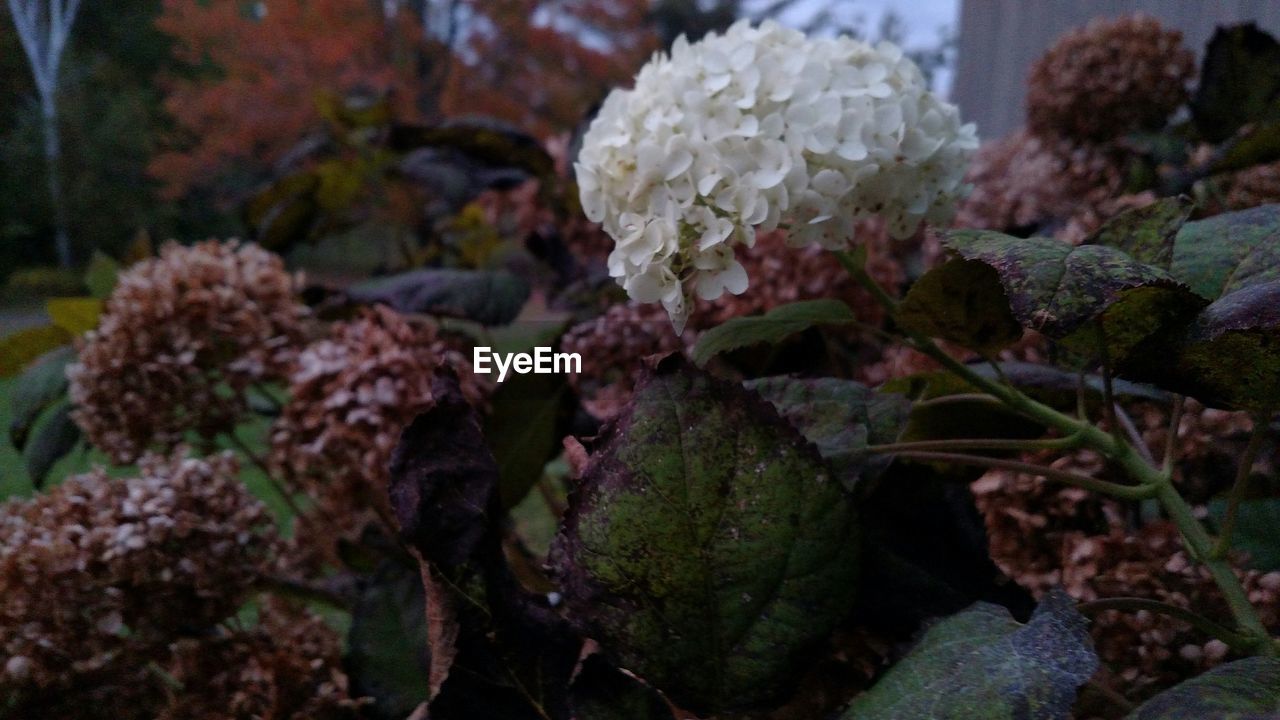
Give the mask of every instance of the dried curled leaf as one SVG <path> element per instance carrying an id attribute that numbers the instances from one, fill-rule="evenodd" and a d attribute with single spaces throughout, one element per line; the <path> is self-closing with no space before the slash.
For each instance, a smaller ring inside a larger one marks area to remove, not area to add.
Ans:
<path id="1" fill-rule="evenodd" d="M 767 704 L 783 699 L 813 646 L 821 642 L 850 608 L 856 586 L 858 537 L 852 504 L 817 452 L 773 407 L 739 385 L 719 381 L 673 356 L 642 383 L 630 408 L 608 429 L 588 465 L 552 549 L 551 561 L 571 617 L 622 666 L 659 688 L 678 705 L 701 714 Z"/>

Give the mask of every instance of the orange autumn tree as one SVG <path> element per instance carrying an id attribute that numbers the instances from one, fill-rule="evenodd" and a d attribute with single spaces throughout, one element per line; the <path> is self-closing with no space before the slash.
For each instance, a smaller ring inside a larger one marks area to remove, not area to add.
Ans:
<path id="1" fill-rule="evenodd" d="M 403 112 L 413 109 L 415 78 L 412 68 L 393 64 L 393 34 L 417 32 L 407 24 L 388 24 L 367 0 L 286 0 L 252 3 L 224 0 L 197 3 L 186 0 L 166 0 L 157 27 L 175 38 L 175 54 L 193 68 L 190 74 L 167 81 L 165 105 L 180 131 L 169 148 L 154 159 L 149 170 L 165 184 L 165 195 L 175 199 L 197 186 L 215 185 L 232 173 L 253 177 L 278 160 L 320 121 L 316 100 L 320 93 L 370 92 L 391 97 Z"/>
<path id="2" fill-rule="evenodd" d="M 474 3 L 483 21 L 474 23 L 474 30 L 467 35 L 465 56 L 477 58 L 462 71 L 450 74 L 441 105 L 447 114 L 481 113 L 505 119 L 540 136 L 571 128 L 615 85 L 627 82 L 658 45 L 646 0 L 485 0 Z"/>
<path id="3" fill-rule="evenodd" d="M 490 115 L 539 135 L 570 129 L 609 87 L 628 78 L 654 47 L 653 34 L 646 24 L 646 0 L 567 0 L 561 3 L 524 0 L 268 0 L 248 4 L 239 0 L 166 0 L 157 26 L 174 37 L 177 56 L 191 67 L 191 73 L 167 81 L 165 104 L 178 130 L 166 149 L 154 158 L 150 168 L 171 200 L 196 189 L 212 189 L 220 202 L 230 205 L 322 123 L 317 98 L 336 95 L 388 98 L 397 122 L 427 122 L 460 115 Z"/>

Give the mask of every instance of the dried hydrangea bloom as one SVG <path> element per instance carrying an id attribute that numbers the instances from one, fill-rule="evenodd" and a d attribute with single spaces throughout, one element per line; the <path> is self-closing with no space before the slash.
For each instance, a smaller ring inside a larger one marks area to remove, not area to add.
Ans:
<path id="1" fill-rule="evenodd" d="M 310 530 L 294 534 L 300 542 L 330 547 L 338 537 L 356 535 L 381 511 L 390 518 L 386 495 L 389 459 L 404 427 L 433 403 L 432 380 L 441 368 L 451 368 L 462 382 L 463 392 L 472 403 L 482 403 L 485 391 L 463 354 L 449 347 L 428 324 L 414 324 L 388 308 L 375 306 L 353 321 L 336 323 L 328 336 L 299 351 L 289 379 L 289 400 L 271 429 L 271 462 L 292 485 L 311 494 L 318 505 L 313 515 L 301 520 Z"/>
<path id="2" fill-rule="evenodd" d="M 1188 558 L 1175 525 L 1164 520 L 1146 524 L 1135 533 L 1127 505 L 1095 493 L 1005 471 L 990 471 L 971 485 L 985 522 L 993 561 L 1017 582 L 1038 596 L 1059 585 L 1079 601 L 1131 595 L 1163 601 L 1215 618 L 1231 614 L 1209 572 Z M 1109 682 L 1134 700 L 1144 699 L 1158 690 L 1217 665 L 1226 659 L 1226 647 L 1185 623 L 1163 615 L 1110 611 L 1095 616 L 1091 631 L 1100 656 L 1115 675 Z M 1265 573 L 1237 568 L 1236 572 L 1267 627 L 1280 629 L 1280 572 Z M 1105 468 L 1102 459 L 1092 453 L 1077 453 L 1059 458 L 1045 451 L 1029 458 L 1081 474 L 1097 475 Z M 1216 415 L 1205 422 L 1216 430 L 1235 426 Z M 1205 442 L 1202 428 L 1179 439 L 1193 444 Z M 1191 420 L 1189 425 L 1200 428 L 1200 421 Z"/>
<path id="3" fill-rule="evenodd" d="M 347 676 L 341 670 L 341 638 L 315 614 L 294 605 L 268 598 L 260 607 L 258 624 L 251 629 L 219 633 L 205 638 L 180 640 L 173 645 L 167 672 L 184 687 L 182 692 L 173 694 L 156 715 L 157 720 L 223 720 L 227 718 L 271 718 L 281 720 L 335 720 L 357 717 L 356 708 L 363 703 L 350 698 Z"/>
<path id="4" fill-rule="evenodd" d="M 1045 227 L 1055 229 L 1085 208 L 1098 207 L 1118 194 L 1124 179 L 1125 156 L 1113 146 L 1078 143 L 1065 139 L 1045 139 L 1023 130 L 983 146 L 978 152 L 966 178 L 973 189 L 960 205 L 954 224 L 960 227 L 1005 230 Z"/>
<path id="5" fill-rule="evenodd" d="M 28 500 L 13 500 L 0 507 L 0 656 L 0 688 L 55 690 L 76 685 L 78 678 L 109 670 L 134 656 L 165 645 L 178 633 L 199 633 L 236 611 L 267 563 L 275 542 L 267 511 L 237 479 L 237 464 L 229 453 L 198 460 L 179 452 L 168 458 L 148 455 L 141 460 L 139 477 L 112 480 L 101 470 L 70 478 L 51 491 Z"/>
<path id="6" fill-rule="evenodd" d="M 1265 204 L 1280 202 L 1280 163 L 1270 163 L 1255 166 L 1229 175 L 1222 180 L 1223 187 L 1219 189 L 1226 210 L 1238 210 L 1250 208 Z"/>
<path id="7" fill-rule="evenodd" d="M 1098 19 L 1062 35 L 1048 51 L 1033 64 L 1028 78 L 1027 117 L 1028 127 L 1037 135 L 1099 141 L 1120 137 L 1135 130 L 1158 128 L 1188 97 L 1187 84 L 1195 72 L 1195 55 L 1181 44 L 1182 32 L 1162 26 L 1156 19 L 1140 14 L 1111 20 Z"/>
<path id="8" fill-rule="evenodd" d="M 612 92 L 586 134 L 575 168 L 585 215 L 604 226 L 616 244 L 608 260 L 610 274 L 639 302 L 661 302 L 679 331 L 683 329 L 694 296 L 709 299 L 745 292 L 749 280 L 734 248 L 754 244 L 756 227 L 768 231 L 787 223 L 792 244 L 844 248 L 851 241 L 856 221 L 878 214 L 896 238 L 911 235 L 921 221 L 946 222 L 961 189 L 965 164 L 977 144 L 973 126 L 960 124 L 958 110 L 931 93 L 919 69 L 892 44 L 871 45 L 845 37 L 813 40 L 770 21 L 754 28 L 744 21 L 692 44 L 678 38 L 669 56 L 659 54 L 639 72 L 633 89 Z"/>
<path id="9" fill-rule="evenodd" d="M 208 437 L 231 428 L 246 408 L 245 390 L 252 382 L 281 376 L 300 340 L 305 309 L 294 299 L 300 283 L 286 272 L 279 257 L 249 243 L 208 241 L 188 247 L 168 242 L 157 257 L 137 264 L 121 274 L 97 330 L 85 335 L 77 362 L 68 369 L 71 396 L 77 407 L 72 415 L 91 441 L 118 463 L 131 462 L 149 448 L 171 449 L 191 430 Z"/>

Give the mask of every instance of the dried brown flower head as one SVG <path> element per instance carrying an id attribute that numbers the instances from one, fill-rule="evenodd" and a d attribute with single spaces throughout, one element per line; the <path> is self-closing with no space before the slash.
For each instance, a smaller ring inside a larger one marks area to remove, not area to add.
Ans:
<path id="1" fill-rule="evenodd" d="M 1112 20 L 1098 19 L 1064 34 L 1033 65 L 1028 76 L 1027 125 L 1034 134 L 1046 137 L 1063 137 L 1086 141 L 1106 141 L 1140 129 L 1159 128 L 1171 113 L 1187 100 L 1187 84 L 1195 72 L 1194 54 L 1181 45 L 1182 32 L 1166 28 L 1153 18 L 1139 14 Z"/>
<path id="2" fill-rule="evenodd" d="M 266 509 L 238 482 L 236 460 L 228 454 L 197 460 L 180 451 L 168 458 L 148 455 L 142 458 L 139 477 L 112 480 L 101 469 L 68 479 L 49 493 L 0 506 L 0 640 L 4 661 L 0 671 L 0 688 L 34 687 L 45 690 L 75 685 L 78 677 L 93 674 L 165 645 L 177 633 L 199 633 L 235 611 L 267 562 L 275 541 Z"/>
<path id="3" fill-rule="evenodd" d="M 358 319 L 334 324 L 328 337 L 313 343 L 298 354 L 289 379 L 289 400 L 271 429 L 271 463 L 293 487 L 311 494 L 316 506 L 313 512 L 299 519 L 296 551 L 320 552 L 320 557 L 329 558 L 333 542 L 342 537 L 352 539 L 379 515 L 391 517 L 386 492 L 390 457 L 404 427 L 432 404 L 431 379 L 444 367 L 457 374 L 465 394 L 473 403 L 482 404 L 486 388 L 471 370 L 469 360 L 438 337 L 432 326 L 412 322 L 386 307 L 378 306 L 365 310 Z"/>
<path id="4" fill-rule="evenodd" d="M 1005 230 L 1060 224 L 1088 208 L 1098 207 L 1118 194 L 1122 185 L 1125 155 L 1113 146 L 1084 144 L 1065 139 L 1045 139 L 1024 130 L 982 146 L 971 164 L 966 179 L 974 189 L 960 205 L 955 224 L 959 227 Z"/>
<path id="5" fill-rule="evenodd" d="M 181 640 L 174 644 L 168 672 L 182 687 L 155 716 L 160 720 L 224 720 L 228 718 L 270 718 L 274 720 L 336 720 L 355 717 L 359 702 L 350 698 L 347 678 L 341 669 L 341 640 L 337 633 L 315 614 L 294 605 L 268 598 L 260 607 L 258 624 L 251 629 L 219 633 L 206 638 Z"/>
<path id="6" fill-rule="evenodd" d="M 1280 163 L 1269 163 L 1255 166 L 1232 174 L 1224 178 L 1223 184 L 1225 188 L 1223 204 L 1227 210 L 1240 210 L 1280 201 Z"/>
<path id="7" fill-rule="evenodd" d="M 233 426 L 246 409 L 245 391 L 252 382 L 281 376 L 299 342 L 305 308 L 294 300 L 299 282 L 286 272 L 279 257 L 248 243 L 209 241 L 188 247 L 168 242 L 157 257 L 140 263 L 121 274 L 97 330 L 85 335 L 77 362 L 68 369 L 71 396 L 77 407 L 72 415 L 91 441 L 119 463 L 131 462 L 148 449 L 172 449 L 189 430 L 210 437 Z"/>

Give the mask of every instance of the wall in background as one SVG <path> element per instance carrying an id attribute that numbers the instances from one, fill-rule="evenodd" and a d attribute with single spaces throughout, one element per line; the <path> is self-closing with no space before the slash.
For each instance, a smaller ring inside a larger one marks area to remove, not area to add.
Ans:
<path id="1" fill-rule="evenodd" d="M 985 139 L 999 138 L 1023 124 L 1025 80 L 1031 64 L 1060 34 L 1095 17 L 1113 17 L 1141 11 L 1183 31 L 1185 44 L 1199 54 L 1217 26 L 1252 20 L 1269 32 L 1280 35 L 1280 2 L 1254 0 L 963 0 L 960 13 L 958 54 L 951 94 L 966 120 L 977 122 L 979 135 Z"/>

